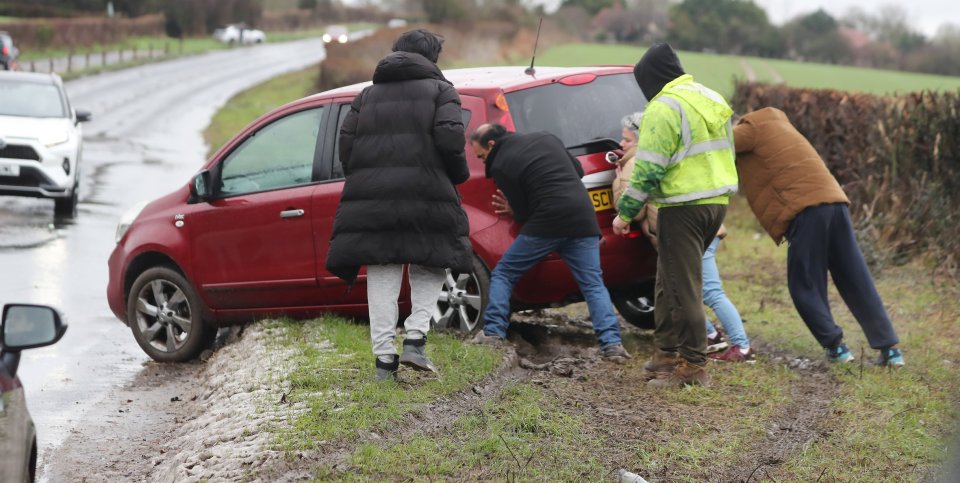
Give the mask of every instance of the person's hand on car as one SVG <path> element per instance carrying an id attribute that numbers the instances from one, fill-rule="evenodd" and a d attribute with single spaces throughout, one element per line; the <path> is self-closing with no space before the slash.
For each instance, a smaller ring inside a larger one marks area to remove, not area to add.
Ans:
<path id="1" fill-rule="evenodd" d="M 495 213 L 502 215 L 513 215 L 513 211 L 508 202 L 503 192 L 499 188 L 492 196 L 492 200 L 491 204 L 493 205 Z"/>
<path id="2" fill-rule="evenodd" d="M 630 231 L 630 223 L 625 221 L 617 215 L 613 221 L 612 226 L 614 234 L 618 235 L 623 236 L 627 235 Z"/>

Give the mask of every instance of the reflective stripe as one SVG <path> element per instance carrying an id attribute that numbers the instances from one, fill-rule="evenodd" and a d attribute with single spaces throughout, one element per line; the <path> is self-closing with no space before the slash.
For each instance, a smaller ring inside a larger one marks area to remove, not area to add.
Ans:
<path id="1" fill-rule="evenodd" d="M 638 189 L 628 185 L 622 196 L 624 195 L 628 197 L 637 201 L 642 202 L 646 200 L 649 196 L 648 194 Z"/>
<path id="2" fill-rule="evenodd" d="M 671 164 L 671 159 L 666 156 L 662 154 L 644 150 L 636 152 L 635 159 L 648 162 L 663 167 L 665 167 Z"/>
<path id="3" fill-rule="evenodd" d="M 731 149 L 731 144 L 729 140 L 725 139 L 718 140 L 707 141 L 695 144 L 687 151 L 685 157 L 693 156 L 711 151 L 717 151 L 727 149 Z"/>
<path id="4" fill-rule="evenodd" d="M 711 190 L 674 196 L 666 198 L 654 198 L 655 201 L 661 203 L 679 203 L 715 197 L 727 194 L 735 194 L 738 190 L 738 185 L 734 184 Z"/>

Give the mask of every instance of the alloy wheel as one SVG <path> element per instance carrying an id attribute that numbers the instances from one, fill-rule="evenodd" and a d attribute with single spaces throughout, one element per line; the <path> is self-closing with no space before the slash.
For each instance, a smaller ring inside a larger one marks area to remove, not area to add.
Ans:
<path id="1" fill-rule="evenodd" d="M 192 311 L 188 298 L 182 289 L 170 281 L 161 279 L 154 279 L 143 286 L 137 295 L 136 304 L 136 322 L 145 342 L 157 350 L 170 353 L 174 352 L 183 347 L 189 338 L 192 327 Z"/>
<path id="2" fill-rule="evenodd" d="M 442 328 L 459 328 L 460 332 L 471 333 L 481 321 L 483 304 L 483 288 L 480 281 L 475 273 L 456 273 L 448 269 L 443 287 L 439 296 L 433 319 L 435 326 Z"/>

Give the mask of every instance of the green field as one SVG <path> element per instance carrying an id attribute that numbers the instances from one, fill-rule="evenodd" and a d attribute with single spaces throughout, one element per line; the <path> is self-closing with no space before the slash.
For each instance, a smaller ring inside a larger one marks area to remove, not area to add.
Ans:
<path id="1" fill-rule="evenodd" d="M 960 88 L 960 77 L 953 77 L 895 71 L 758 58 L 680 51 L 679 55 L 684 68 L 699 81 L 717 90 L 728 98 L 732 96 L 734 79 L 749 79 L 750 70 L 758 81 L 773 82 L 783 81 L 789 85 L 798 87 L 825 88 L 881 94 L 891 94 L 927 90 L 951 90 Z M 615 64 L 635 64 L 645 51 L 645 48 L 623 45 L 581 44 L 565 44 L 550 49 L 536 59 L 539 65 L 572 66 Z"/>

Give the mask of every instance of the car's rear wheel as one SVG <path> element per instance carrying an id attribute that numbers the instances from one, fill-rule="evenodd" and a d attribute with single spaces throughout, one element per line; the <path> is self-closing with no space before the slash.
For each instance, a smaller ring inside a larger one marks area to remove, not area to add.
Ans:
<path id="1" fill-rule="evenodd" d="M 71 196 L 64 198 L 59 198 L 55 199 L 55 205 L 54 209 L 55 215 L 59 216 L 72 217 L 76 215 L 79 196 L 79 185 L 75 185 L 71 191 Z"/>
<path id="2" fill-rule="evenodd" d="M 655 329 L 654 308 L 654 283 L 651 282 L 643 285 L 617 291 L 612 294 L 612 300 L 619 313 L 628 323 L 642 329 Z"/>
<path id="3" fill-rule="evenodd" d="M 446 277 L 437 305 L 432 322 L 435 328 L 455 330 L 469 335 L 477 332 L 483 326 L 483 314 L 487 305 L 490 282 L 489 272 L 480 260 L 474 255 L 473 260 L 473 270 L 469 272 L 458 272 L 447 270 Z"/>
<path id="4" fill-rule="evenodd" d="M 132 286 L 128 297 L 127 310 L 128 320 L 135 339 L 144 351 L 153 359 L 160 362 L 182 362 L 195 359 L 212 341 L 217 332 L 203 321 L 201 314 L 201 301 L 190 283 L 179 272 L 167 267 L 157 267 L 146 270 L 138 277 Z"/>

